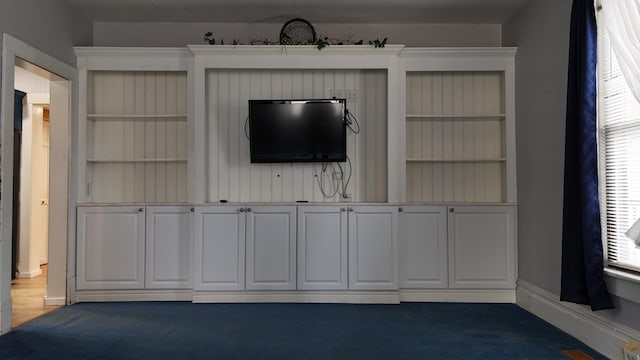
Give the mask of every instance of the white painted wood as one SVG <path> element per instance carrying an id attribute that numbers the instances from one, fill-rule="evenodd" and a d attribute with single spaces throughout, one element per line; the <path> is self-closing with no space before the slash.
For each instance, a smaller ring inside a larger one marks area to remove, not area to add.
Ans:
<path id="1" fill-rule="evenodd" d="M 476 288 L 513 289 L 516 285 L 516 259 L 515 206 L 494 206 L 484 205 L 482 206 L 455 206 L 449 208 L 448 221 L 449 263 L 449 288 Z"/>
<path id="2" fill-rule="evenodd" d="M 135 206 L 115 206 L 101 207 L 79 206 L 77 215 L 78 219 L 77 244 L 78 253 L 77 260 L 77 290 L 100 289 L 142 289 L 144 285 L 144 275 L 145 221 L 144 208 Z"/>
<path id="3" fill-rule="evenodd" d="M 76 89 L 77 73 L 76 69 L 49 55 L 7 34 L 3 34 L 2 39 L 1 81 L 0 120 L 1 137 L 2 141 L 1 154 L 2 164 L 1 181 L 3 192 L 11 193 L 13 185 L 13 109 L 14 69 L 17 61 L 28 62 L 36 66 L 32 66 L 51 80 L 67 80 L 73 84 L 69 88 Z M 11 307 L 11 241 L 0 241 L 0 335 L 11 330 Z M 1 239 L 11 239 L 11 226 L 4 226 L 12 223 L 12 196 L 1 196 L 0 201 L 0 209 L 2 209 L 1 230 Z M 66 257 L 55 256 L 54 261 L 64 261 L 63 265 L 57 265 L 50 274 L 56 281 L 49 284 L 49 291 L 64 294 L 66 290 L 73 291 L 58 279 L 64 279 L 66 272 Z M 70 123 L 75 117 L 75 112 L 72 106 L 71 94 L 68 99 L 70 115 L 65 121 Z M 61 197 L 68 198 L 68 182 L 61 188 L 56 188 Z M 63 206 L 58 209 L 66 213 L 59 218 L 72 214 L 75 209 L 71 206 Z M 60 245 L 60 250 L 75 248 L 75 244 L 70 242 L 69 246 Z M 66 226 L 68 230 L 72 231 L 65 219 L 59 226 Z M 76 268 L 70 259 L 69 269 Z M 63 176 L 69 176 L 68 172 Z"/>
<path id="4" fill-rule="evenodd" d="M 193 301 L 193 292 L 191 289 L 187 290 L 173 290 L 175 289 L 151 290 L 145 289 L 143 290 L 86 290 L 78 291 L 74 299 L 75 302 L 106 302 L 115 301 L 119 302 L 126 301 Z"/>
<path id="5" fill-rule="evenodd" d="M 511 289 L 507 290 L 503 289 L 400 289 L 400 302 L 448 302 L 471 303 L 516 303 L 516 289 Z"/>
<path id="6" fill-rule="evenodd" d="M 407 48 L 400 54 L 405 61 L 407 74 L 406 85 L 406 136 L 400 144 L 406 143 L 407 158 L 406 169 L 406 201 L 411 202 L 516 203 L 514 67 L 515 48 Z"/>
<path id="7" fill-rule="evenodd" d="M 146 213 L 145 289 L 186 289 L 192 286 L 191 242 L 190 235 L 191 231 L 190 206 L 146 206 Z"/>
<path id="8" fill-rule="evenodd" d="M 321 174 L 321 164 L 286 163 L 282 164 L 250 164 L 249 143 L 245 130 L 248 113 L 248 99 L 329 98 L 333 90 L 356 91 L 359 99 L 347 103 L 348 110 L 358 119 L 361 131 L 358 135 L 347 131 L 347 152 L 351 162 L 353 172 L 346 192 L 354 195 L 354 201 L 387 202 L 387 103 L 386 98 L 387 74 L 380 70 L 232 70 L 208 70 L 206 74 L 207 114 L 207 155 L 208 201 L 215 202 L 222 199 L 232 202 L 290 202 L 300 200 L 316 202 L 335 202 L 344 200 L 337 195 L 330 198 L 323 197 L 318 184 L 318 178 Z M 342 163 L 343 167 L 348 174 L 349 163 Z M 329 183 L 332 178 L 330 173 L 327 177 Z"/>
<path id="9" fill-rule="evenodd" d="M 348 280 L 347 227 L 347 212 L 346 206 L 298 206 L 298 215 L 297 248 L 298 246 L 297 268 L 298 290 L 346 290 L 348 286 Z"/>
<path id="10" fill-rule="evenodd" d="M 245 211 L 247 219 L 246 224 L 246 290 L 296 290 L 296 206 L 248 206 Z"/>
<path id="11" fill-rule="evenodd" d="M 399 261 L 400 289 L 448 288 L 447 215 L 447 206 L 429 206 L 403 205 L 399 214 Z"/>
<path id="12" fill-rule="evenodd" d="M 246 291 L 242 292 L 209 292 L 203 293 L 197 292 L 193 294 L 193 302 L 196 303 L 344 303 L 367 304 L 398 304 L 400 301 L 399 291 Z"/>
<path id="13" fill-rule="evenodd" d="M 398 289 L 398 264 L 397 260 L 398 234 L 398 208 L 394 206 L 358 206 L 348 206 L 348 234 L 349 256 L 349 290 L 393 290 Z"/>
<path id="14" fill-rule="evenodd" d="M 506 201 L 505 174 L 506 153 L 504 125 L 502 72 L 429 72 L 408 72 L 407 83 L 407 110 L 412 116 L 407 117 L 407 186 L 408 202 L 490 202 L 497 203 Z"/>
<path id="15" fill-rule="evenodd" d="M 621 350 L 627 342 L 640 340 L 640 332 L 605 316 L 600 315 L 600 312 L 593 312 L 586 306 L 560 301 L 559 296 L 520 279 L 517 290 L 517 304 L 521 307 L 583 342 L 609 359 L 621 359 Z"/>
<path id="16" fill-rule="evenodd" d="M 187 73 L 192 66 L 190 52 L 185 49 L 155 48 L 76 48 L 82 83 L 81 96 L 79 142 L 82 155 L 78 161 L 80 183 L 87 184 L 79 189 L 80 201 L 84 203 L 166 203 L 187 201 L 188 132 Z"/>
<path id="17" fill-rule="evenodd" d="M 222 206 L 195 206 L 193 218 L 194 227 L 193 231 L 194 241 L 194 289 L 199 291 L 222 290 L 243 290 L 245 286 L 245 243 L 246 225 L 245 207 L 237 205 L 224 205 Z"/>

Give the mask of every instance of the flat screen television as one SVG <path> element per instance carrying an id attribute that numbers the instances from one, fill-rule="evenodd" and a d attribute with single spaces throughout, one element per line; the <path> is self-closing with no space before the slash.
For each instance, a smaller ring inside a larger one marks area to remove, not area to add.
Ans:
<path id="1" fill-rule="evenodd" d="M 308 100 L 249 100 L 250 155 L 251 163 L 306 162 L 346 162 L 346 126 L 345 122 L 346 106 L 346 99 L 310 99 Z"/>

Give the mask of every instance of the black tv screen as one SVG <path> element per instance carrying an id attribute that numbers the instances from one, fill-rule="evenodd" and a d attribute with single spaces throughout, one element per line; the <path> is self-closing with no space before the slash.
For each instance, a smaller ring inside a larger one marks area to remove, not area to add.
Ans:
<path id="1" fill-rule="evenodd" d="M 296 162 L 346 162 L 346 128 L 345 123 L 346 99 L 321 99 L 319 100 L 249 100 L 250 150 L 251 163 Z"/>

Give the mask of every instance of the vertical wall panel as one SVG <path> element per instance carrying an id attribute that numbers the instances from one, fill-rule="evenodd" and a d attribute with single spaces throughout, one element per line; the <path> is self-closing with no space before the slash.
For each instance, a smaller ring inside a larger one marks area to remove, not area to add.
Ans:
<path id="1" fill-rule="evenodd" d="M 161 203 L 186 201 L 187 119 L 186 114 L 186 72 L 137 72 L 95 71 L 88 74 L 87 180 L 91 201 L 102 203 Z"/>
<path id="2" fill-rule="evenodd" d="M 505 140 L 503 75 L 499 72 L 409 72 L 407 76 L 407 102 L 406 106 L 407 120 L 407 199 L 413 202 L 503 202 L 505 198 Z"/>
<path id="3" fill-rule="evenodd" d="M 248 99 L 277 99 L 330 98 L 331 90 L 355 91 L 357 98 L 347 104 L 349 111 L 357 117 L 361 128 L 360 134 L 347 133 L 347 151 L 352 163 L 352 176 L 346 192 L 353 195 L 353 201 L 366 202 L 384 202 L 387 198 L 387 79 L 386 71 L 328 70 L 208 70 L 207 75 L 207 115 L 208 201 L 216 202 L 222 199 L 232 202 L 290 202 L 298 200 L 317 202 L 331 202 L 342 201 L 338 195 L 331 198 L 324 198 L 317 181 L 322 174 L 322 164 L 308 163 L 250 164 L 249 144 L 244 128 L 248 113 Z M 330 180 L 333 169 L 338 170 L 334 164 L 325 174 L 325 180 Z M 341 166 L 348 172 L 348 162 Z"/>

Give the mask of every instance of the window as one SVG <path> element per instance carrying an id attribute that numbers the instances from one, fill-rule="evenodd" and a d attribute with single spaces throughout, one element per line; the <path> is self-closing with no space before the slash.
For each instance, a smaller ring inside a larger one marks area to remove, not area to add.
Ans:
<path id="1" fill-rule="evenodd" d="M 606 260 L 608 265 L 640 272 L 640 250 L 631 239 L 626 237 L 625 233 L 640 216 L 640 105 L 631 92 L 624 78 L 610 45 L 605 26 L 598 26 L 598 98 L 599 174 L 602 221 L 602 231 Z"/>

